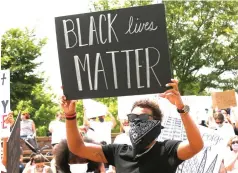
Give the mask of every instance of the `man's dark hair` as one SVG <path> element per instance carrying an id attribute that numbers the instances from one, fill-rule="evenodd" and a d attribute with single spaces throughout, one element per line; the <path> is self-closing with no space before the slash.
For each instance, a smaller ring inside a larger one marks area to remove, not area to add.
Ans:
<path id="1" fill-rule="evenodd" d="M 223 122 L 224 120 L 224 115 L 221 113 L 217 113 L 219 114 L 215 114 L 214 117 L 215 121 L 217 119 Z"/>
<path id="2" fill-rule="evenodd" d="M 61 140 L 61 141 L 56 147 L 54 151 L 55 158 L 56 164 L 57 169 L 58 169 L 64 173 L 70 173 L 70 169 L 69 162 L 71 159 L 73 160 L 79 157 L 70 152 L 68 146 L 66 138 L 65 140 Z M 88 171 L 94 171 L 98 169 L 100 163 L 93 162 L 82 158 L 82 160 L 86 160 L 88 163 Z M 84 141 L 89 143 L 93 143 L 93 141 L 91 139 L 84 137 Z"/>
<path id="3" fill-rule="evenodd" d="M 139 100 L 134 103 L 131 110 L 132 112 L 135 107 L 147 108 L 152 110 L 153 117 L 154 119 L 162 121 L 163 114 L 162 113 L 159 107 L 158 103 L 157 103 L 154 101 L 147 99 L 141 99 L 143 100 Z"/>

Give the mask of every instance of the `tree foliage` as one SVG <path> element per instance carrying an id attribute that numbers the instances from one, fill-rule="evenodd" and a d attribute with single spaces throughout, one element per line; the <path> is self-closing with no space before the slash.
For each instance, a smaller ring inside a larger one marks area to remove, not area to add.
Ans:
<path id="1" fill-rule="evenodd" d="M 236 88 L 238 90 L 238 38 L 237 21 L 238 3 L 234 1 L 224 1 L 220 2 L 216 1 L 193 1 L 189 2 L 183 1 L 165 1 L 166 11 L 167 30 L 168 34 L 169 47 L 171 58 L 171 63 L 174 76 L 178 78 L 180 82 L 180 90 L 183 95 L 206 94 L 206 89 L 214 88 L 223 90 Z M 112 0 L 100 0 L 98 1 L 93 1 L 92 5 L 96 11 L 106 10 L 127 7 L 147 5 L 152 3 L 152 1 L 134 0 L 126 0 L 123 4 L 119 4 L 118 1 Z"/>
<path id="2" fill-rule="evenodd" d="M 46 44 L 46 39 L 41 39 L 39 40 L 35 38 L 34 31 L 26 30 L 15 29 L 11 29 L 5 33 L 2 38 L 2 69 L 10 69 L 11 95 L 11 108 L 14 109 L 20 100 L 31 99 L 31 92 L 36 84 L 40 84 L 43 80 L 43 79 L 33 72 L 40 64 L 35 62 L 34 63 L 35 59 L 41 55 L 41 51 L 42 47 Z"/>
<path id="3" fill-rule="evenodd" d="M 11 108 L 16 114 L 20 111 L 25 111 L 29 112 L 36 125 L 38 135 L 46 135 L 46 131 L 48 127 L 49 122 L 55 117 L 56 112 L 59 108 L 57 104 L 53 102 L 56 96 L 51 93 L 51 89 L 46 85 L 47 80 L 44 79 L 44 76 L 35 73 L 36 68 L 40 66 L 41 63 L 37 63 L 36 60 L 41 54 L 41 50 L 46 43 L 46 39 L 36 39 L 34 32 L 35 31 L 15 29 L 11 29 L 3 35 L 2 42 L 2 69 L 10 69 L 11 104 Z"/>
<path id="4" fill-rule="evenodd" d="M 194 2 L 166 2 L 166 15 L 168 32 L 169 46 L 171 54 L 171 60 L 174 73 L 180 80 L 180 91 L 184 94 L 200 94 L 209 88 L 230 89 L 237 87 L 238 81 L 233 76 L 237 76 L 238 66 L 238 38 L 237 21 L 238 3 L 230 1 L 221 1 L 223 2 L 213 1 L 208 2 L 204 1 L 198 1 Z"/>

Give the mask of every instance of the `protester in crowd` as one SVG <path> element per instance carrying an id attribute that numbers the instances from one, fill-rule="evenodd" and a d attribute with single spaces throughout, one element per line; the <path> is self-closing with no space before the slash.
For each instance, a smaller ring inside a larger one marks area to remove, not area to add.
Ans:
<path id="1" fill-rule="evenodd" d="M 36 153 L 32 153 L 30 156 L 30 158 L 29 162 L 26 163 L 23 173 L 25 173 L 29 168 L 30 167 L 34 165 L 34 158 L 36 155 Z"/>
<path id="2" fill-rule="evenodd" d="M 215 129 L 217 129 L 217 125 L 215 121 L 215 116 L 219 113 L 218 108 L 215 109 L 209 114 L 208 121 L 207 125 L 208 123 L 208 128 Z"/>
<path id="3" fill-rule="evenodd" d="M 2 147 L 2 161 L 1 170 L 3 173 L 8 171 L 6 170 L 7 164 L 7 142 L 8 138 L 2 138 L 2 145 L 1 143 Z"/>
<path id="4" fill-rule="evenodd" d="M 120 119 L 121 128 L 122 126 L 123 133 L 120 134 L 116 136 L 116 138 L 114 140 L 114 144 L 126 144 L 131 145 L 131 143 L 129 135 L 130 126 L 129 125 L 129 121 L 126 119 L 122 119 L 121 121 Z"/>
<path id="5" fill-rule="evenodd" d="M 2 158 L 2 162 L 5 167 L 7 167 L 7 145 L 8 137 L 2 139 L 3 141 L 3 145 L 2 143 L 3 150 L 2 154 L 3 154 Z M 10 125 L 10 129 L 12 129 L 15 122 L 13 115 L 13 113 L 11 110 L 5 118 L 4 117 L 4 122 L 5 124 L 9 124 Z M 25 167 L 23 163 L 23 151 L 22 147 L 20 147 L 20 151 L 19 166 L 19 173 L 22 173 Z"/>
<path id="6" fill-rule="evenodd" d="M 45 161 L 44 157 L 40 154 L 36 154 L 34 157 L 32 165 L 28 167 L 24 170 L 24 173 L 52 173 L 52 171 L 50 167 L 46 165 L 45 166 Z"/>
<path id="7" fill-rule="evenodd" d="M 56 165 L 59 170 L 63 173 L 84 173 L 88 172 L 101 173 L 105 173 L 105 171 L 103 163 L 99 163 L 93 162 L 84 158 L 79 157 L 70 152 L 68 146 L 66 138 L 65 140 L 62 140 L 56 147 L 54 151 Z M 94 143 L 93 141 L 89 139 L 84 137 L 84 141 L 90 143 Z"/>
<path id="8" fill-rule="evenodd" d="M 238 135 L 238 107 L 231 107 L 231 113 L 233 116 L 235 120 L 235 126 L 234 131 L 235 129 L 235 134 Z"/>
<path id="9" fill-rule="evenodd" d="M 51 142 L 52 146 L 53 146 L 59 143 L 61 140 L 66 138 L 66 126 L 64 120 L 64 115 L 62 113 L 58 112 L 56 115 L 56 119 L 50 122 L 49 127 L 49 131 L 50 131 L 52 135 L 51 138 Z"/>
<path id="10" fill-rule="evenodd" d="M 224 118 L 224 122 L 227 123 L 229 123 L 235 130 L 235 118 L 231 115 L 229 114 L 227 109 L 223 109 L 222 111 L 221 109 L 221 114 L 223 114 Z"/>
<path id="11" fill-rule="evenodd" d="M 83 126 L 80 127 L 80 129 L 82 133 L 82 135 L 83 133 L 85 137 L 86 136 L 91 139 L 94 139 L 94 141 L 100 142 L 100 138 L 97 135 L 95 131 L 90 125 L 90 124 L 94 124 L 92 123 L 96 122 L 96 117 L 94 117 L 87 119 L 87 118 L 85 114 L 85 108 L 84 110 L 84 119 Z"/>
<path id="12" fill-rule="evenodd" d="M 230 149 L 232 151 L 227 154 L 227 152 L 225 153 L 228 155 L 226 155 L 224 159 L 224 164 L 226 171 L 229 171 L 229 173 L 237 173 L 238 171 L 238 136 L 233 136 L 235 137 L 232 137 L 228 143 L 228 146 Z"/>
<path id="13" fill-rule="evenodd" d="M 85 125 L 92 129 L 94 132 L 91 137 L 91 134 L 88 134 L 89 137 L 94 139 L 97 142 L 104 144 L 111 144 L 111 131 L 116 125 L 116 121 L 112 114 L 108 111 L 107 113 L 110 117 L 111 121 L 105 121 L 105 115 L 102 115 L 98 117 L 98 121 L 97 122 L 95 117 L 90 119 L 90 121 L 85 121 Z"/>
<path id="14" fill-rule="evenodd" d="M 15 122 L 13 115 L 14 115 L 13 111 L 10 111 L 6 117 L 4 119 L 4 123 L 9 124 L 11 128 L 12 128 Z"/>
<path id="15" fill-rule="evenodd" d="M 27 112 L 23 112 L 21 115 L 21 127 L 20 136 L 23 137 L 27 137 L 28 135 L 35 136 L 36 134 L 36 130 L 34 121 L 30 119 L 30 114 Z"/>
<path id="16" fill-rule="evenodd" d="M 175 172 L 179 164 L 192 157 L 203 149 L 203 141 L 199 131 L 196 125 L 189 114 L 189 107 L 183 104 L 178 88 L 178 83 L 175 79 L 171 81 L 173 82 L 166 85 L 174 88 L 170 89 L 159 95 L 167 99 L 176 106 L 183 122 L 188 139 L 188 141 L 167 140 L 162 142 L 156 141 L 157 138 L 161 131 L 162 114 L 158 104 L 152 101 L 146 100 L 142 100 L 135 102 L 128 117 L 131 129 L 130 128 L 129 135 L 131 140 L 132 146 L 124 144 L 111 144 L 102 146 L 98 145 L 92 145 L 84 143 L 82 136 L 78 132 L 76 117 L 76 101 L 70 100 L 66 100 L 66 96 L 62 96 L 62 101 L 61 106 L 65 113 L 66 119 L 67 140 L 70 151 L 80 157 L 88 159 L 97 162 L 103 162 L 116 167 L 116 173 L 129 173 L 133 172 L 144 173 L 154 173 L 156 172 L 171 173 Z"/>
<path id="17" fill-rule="evenodd" d="M 8 137 L 3 137 L 5 138 L 2 138 L 2 163 L 4 165 L 0 165 L 5 167 L 6 168 L 1 168 L 2 172 L 6 172 L 7 162 L 7 145 Z M 14 125 L 15 121 L 13 116 L 13 112 L 11 110 L 5 118 L 4 116 L 4 122 L 5 124 L 9 124 L 10 125 L 10 129 L 12 129 Z M 19 166 L 20 168 L 21 169 L 21 163 Z M 20 173 L 21 173 L 21 171 L 20 169 Z M 21 161 L 21 156 L 20 159 Z M 4 170 L 6 171 L 3 171 Z"/>
<path id="18" fill-rule="evenodd" d="M 21 122 L 20 137 L 24 140 L 26 141 L 26 145 L 35 152 L 37 152 L 38 148 L 38 145 L 37 145 L 35 137 L 36 137 L 36 130 L 34 121 L 30 119 L 30 114 L 27 112 L 23 112 L 21 115 L 21 120 L 22 120 Z"/>
<path id="19" fill-rule="evenodd" d="M 228 141 L 231 137 L 235 136 L 234 130 L 231 124 L 227 123 L 225 123 L 225 119 L 223 114 L 219 113 L 217 114 L 215 114 L 214 117 L 215 121 L 217 125 L 217 128 L 216 129 L 219 135 L 226 141 Z"/>

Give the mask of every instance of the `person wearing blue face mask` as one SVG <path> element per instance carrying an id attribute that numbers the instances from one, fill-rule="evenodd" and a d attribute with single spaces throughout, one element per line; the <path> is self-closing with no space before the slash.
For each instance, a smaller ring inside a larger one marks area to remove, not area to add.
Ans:
<path id="1" fill-rule="evenodd" d="M 189 107 L 183 104 L 178 88 L 178 82 L 172 78 L 171 83 L 166 84 L 172 88 L 159 95 L 169 100 L 172 104 L 176 106 L 178 112 L 179 112 L 184 125 L 188 140 L 186 141 L 167 140 L 162 142 L 157 141 L 156 138 L 160 135 L 161 129 L 162 114 L 157 103 L 147 100 L 143 100 L 135 102 L 129 115 L 127 116 L 130 123 L 130 127 L 129 134 L 132 145 L 120 144 L 111 144 L 102 146 L 100 145 L 92 145 L 84 143 L 83 139 L 79 133 L 77 128 L 76 113 L 76 101 L 72 100 L 66 100 L 66 96 L 62 96 L 61 102 L 61 106 L 64 111 L 66 119 L 66 124 L 67 138 L 70 151 L 76 155 L 97 162 L 107 163 L 110 165 L 115 166 L 117 173 L 175 173 L 178 166 L 180 164 L 185 160 L 189 159 L 202 150 L 203 146 L 203 141 L 200 132 L 192 118 L 189 114 Z"/>

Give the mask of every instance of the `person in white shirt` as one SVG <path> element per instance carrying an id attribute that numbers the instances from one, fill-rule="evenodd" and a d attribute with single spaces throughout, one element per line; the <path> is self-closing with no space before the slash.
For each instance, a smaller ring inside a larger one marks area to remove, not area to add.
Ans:
<path id="1" fill-rule="evenodd" d="M 97 118 L 95 118 L 85 122 L 85 125 L 89 126 L 94 132 L 94 136 L 95 134 L 96 138 L 97 139 L 93 138 L 96 142 L 103 144 L 111 144 L 111 131 L 116 125 L 116 121 L 112 114 L 109 112 L 106 113 L 111 117 L 111 121 L 105 121 L 105 115 L 100 116 L 98 117 L 98 121 L 94 120 Z M 91 137 L 93 136 L 89 136 L 87 137 Z"/>
<path id="2" fill-rule="evenodd" d="M 235 119 L 233 115 L 228 114 L 228 111 L 226 109 L 222 109 L 224 110 L 221 110 L 221 112 L 223 115 L 225 119 L 224 119 L 226 123 L 228 123 L 232 125 L 234 129 L 235 127 Z"/>
<path id="3" fill-rule="evenodd" d="M 50 122 L 49 126 L 49 130 L 52 134 L 51 141 L 52 146 L 53 146 L 59 143 L 62 139 L 66 139 L 66 126 L 64 120 L 64 115 L 61 113 L 57 113 L 56 115 L 56 119 Z"/>
<path id="4" fill-rule="evenodd" d="M 129 121 L 125 119 L 124 120 L 120 120 L 121 125 L 122 127 L 123 133 L 120 134 L 116 136 L 116 137 L 113 143 L 116 144 L 124 144 L 131 145 L 131 142 L 129 136 L 129 129 L 130 131 Z"/>
<path id="5" fill-rule="evenodd" d="M 219 133 L 222 138 L 223 136 L 224 141 L 229 141 L 230 138 L 234 136 L 235 136 L 234 130 L 231 124 L 227 123 L 225 123 L 225 119 L 223 115 L 224 114 L 219 113 L 217 114 L 215 114 L 214 117 L 215 121 L 217 125 L 216 131 L 217 129 L 218 135 Z"/>

